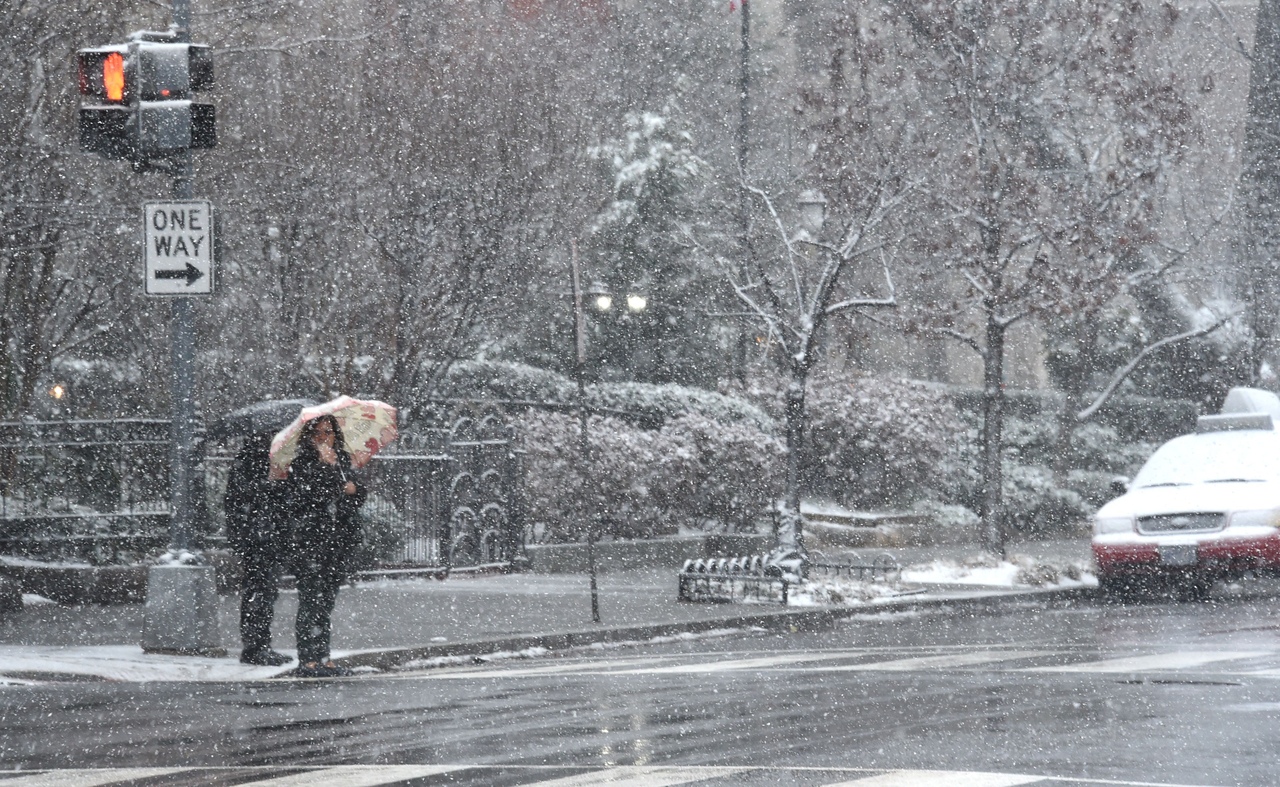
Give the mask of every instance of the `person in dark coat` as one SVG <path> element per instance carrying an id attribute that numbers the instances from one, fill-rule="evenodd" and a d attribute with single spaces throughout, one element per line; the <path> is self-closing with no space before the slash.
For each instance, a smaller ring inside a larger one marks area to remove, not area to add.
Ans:
<path id="1" fill-rule="evenodd" d="M 334 664 L 330 659 L 331 614 L 335 606 L 339 586 L 348 572 L 349 562 L 360 539 L 357 511 L 365 500 L 366 489 L 353 478 L 350 457 L 345 448 L 341 430 L 336 419 L 327 415 L 307 422 L 302 429 L 298 451 L 291 465 L 289 479 L 293 518 L 293 564 L 299 597 L 296 630 L 299 663 L 298 674 L 307 677 L 330 677 L 350 674 L 349 670 Z"/>
<path id="2" fill-rule="evenodd" d="M 282 568 L 288 546 L 284 533 L 283 484 L 268 479 L 270 435 L 259 434 L 248 437 L 232 464 L 223 501 L 229 545 L 239 559 L 241 570 L 240 632 L 242 641 L 241 662 L 248 664 L 278 666 L 287 663 L 292 659 L 271 649 L 271 628 Z"/>

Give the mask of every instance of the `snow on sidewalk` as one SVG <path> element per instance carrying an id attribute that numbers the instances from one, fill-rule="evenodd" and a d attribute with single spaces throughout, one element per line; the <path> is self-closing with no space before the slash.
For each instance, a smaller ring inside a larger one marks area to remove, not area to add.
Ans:
<path id="1" fill-rule="evenodd" d="M 219 681 L 236 681 L 268 679 L 290 671 L 296 664 L 279 667 L 246 666 L 233 657 L 216 658 L 143 653 L 142 647 L 122 645 L 76 647 L 0 645 L 0 685 L 44 683 L 54 676 L 74 676 L 124 682 Z"/>

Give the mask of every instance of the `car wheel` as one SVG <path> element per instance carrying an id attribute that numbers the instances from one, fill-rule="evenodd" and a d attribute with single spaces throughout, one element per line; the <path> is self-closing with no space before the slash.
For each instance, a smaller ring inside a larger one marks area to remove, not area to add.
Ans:
<path id="1" fill-rule="evenodd" d="M 1203 602 L 1209 600 L 1214 583 L 1214 578 L 1198 575 L 1190 575 L 1185 577 L 1178 578 L 1175 582 L 1174 588 L 1177 600 L 1191 602 Z"/>
<path id="2" fill-rule="evenodd" d="M 1099 588 L 1104 598 L 1111 600 L 1122 600 L 1132 595 L 1134 588 L 1130 577 L 1122 576 L 1115 576 L 1101 575 L 1098 577 L 1099 583 Z"/>

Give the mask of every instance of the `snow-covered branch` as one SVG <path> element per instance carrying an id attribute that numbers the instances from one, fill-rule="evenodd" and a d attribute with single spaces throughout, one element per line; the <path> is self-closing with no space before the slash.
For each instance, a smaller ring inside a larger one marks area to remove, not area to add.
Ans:
<path id="1" fill-rule="evenodd" d="M 1169 345 L 1207 335 L 1219 329 L 1238 315 L 1230 314 L 1209 325 L 1164 338 L 1144 347 L 1136 356 L 1115 372 L 1108 383 L 1089 406 L 1075 414 L 1075 421 L 1083 422 L 1093 416 L 1112 397 L 1118 386 L 1152 354 Z"/>
<path id="2" fill-rule="evenodd" d="M 828 316 L 852 309 L 864 307 L 879 308 L 897 306 L 896 295 L 896 290 L 887 259 L 882 252 L 881 257 L 882 267 L 889 296 L 879 299 L 862 298 L 858 299 L 849 299 L 827 306 L 825 312 Z"/>

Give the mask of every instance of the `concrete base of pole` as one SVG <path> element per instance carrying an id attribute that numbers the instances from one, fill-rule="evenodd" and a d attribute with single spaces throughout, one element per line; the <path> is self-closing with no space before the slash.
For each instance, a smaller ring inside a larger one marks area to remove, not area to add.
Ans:
<path id="1" fill-rule="evenodd" d="M 227 651 L 221 646 L 218 622 L 218 597 L 213 566 L 151 566 L 148 576 L 144 632 L 141 646 L 145 652 L 186 655 L 225 656 Z"/>

